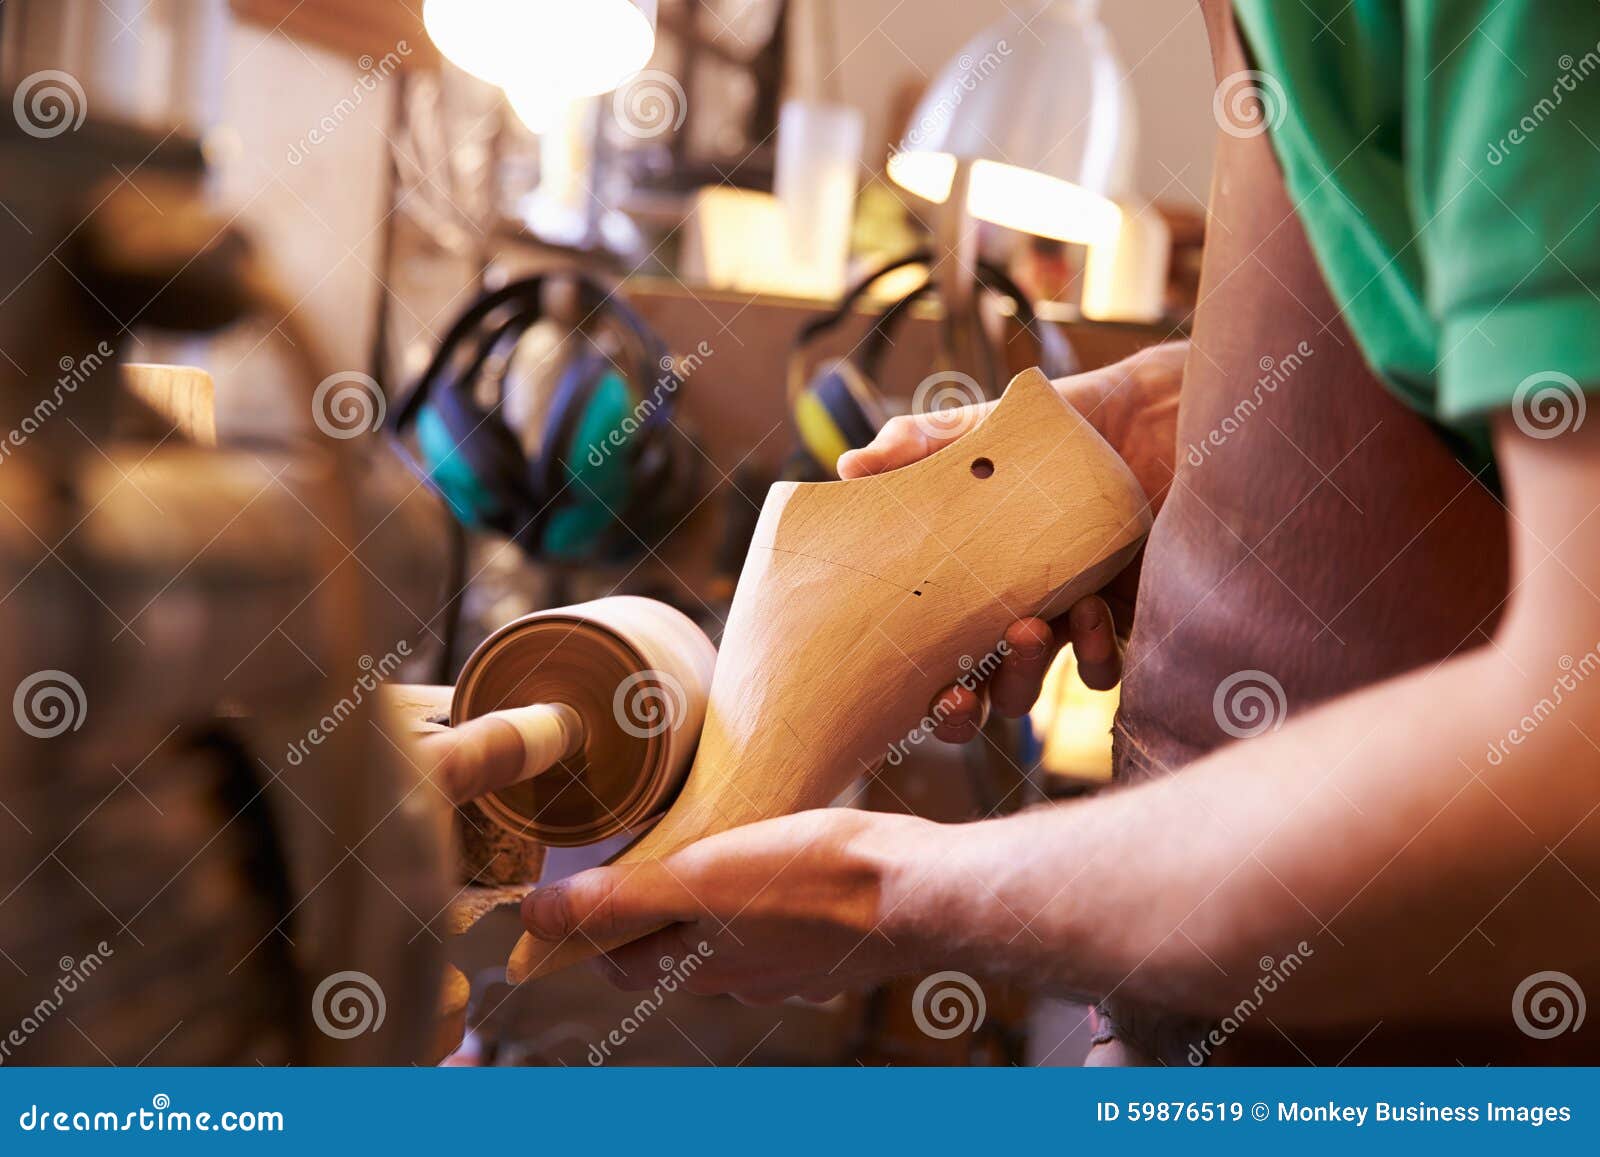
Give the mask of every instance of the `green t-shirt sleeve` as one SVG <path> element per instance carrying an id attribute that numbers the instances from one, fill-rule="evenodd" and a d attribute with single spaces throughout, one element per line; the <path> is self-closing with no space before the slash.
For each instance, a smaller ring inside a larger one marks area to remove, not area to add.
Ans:
<path id="1" fill-rule="evenodd" d="M 1438 326 L 1438 408 L 1444 419 L 1466 418 L 1511 405 L 1522 383 L 1537 375 L 1565 374 L 1587 389 L 1600 389 L 1600 47 L 1600 5 L 1572 0 L 1411 0 L 1406 4 L 1406 170 L 1428 307 Z"/>

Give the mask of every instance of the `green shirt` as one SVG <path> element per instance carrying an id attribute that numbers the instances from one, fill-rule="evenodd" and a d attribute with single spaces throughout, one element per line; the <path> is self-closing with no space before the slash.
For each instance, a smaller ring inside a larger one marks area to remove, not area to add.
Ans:
<path id="1" fill-rule="evenodd" d="M 1465 436 L 1465 458 L 1489 461 L 1485 417 L 1566 376 L 1586 388 L 1600 388 L 1600 6 L 1580 0 L 1234 0 L 1238 23 L 1258 74 L 1253 80 L 1288 189 L 1331 290 L 1368 361 L 1400 398 L 1427 416 Z M 1226 79 L 1218 91 L 1217 115 L 1225 116 Z"/>

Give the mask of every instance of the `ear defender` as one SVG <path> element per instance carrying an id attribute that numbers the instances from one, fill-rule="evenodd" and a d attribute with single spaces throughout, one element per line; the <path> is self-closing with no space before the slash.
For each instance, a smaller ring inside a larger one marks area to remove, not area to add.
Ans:
<path id="1" fill-rule="evenodd" d="M 419 409 L 416 420 L 418 444 L 425 466 L 426 476 L 464 525 L 513 532 L 512 518 L 528 501 L 523 454 L 508 428 L 467 399 L 449 391 Z"/>
<path id="2" fill-rule="evenodd" d="M 600 558 L 618 560 L 644 553 L 692 505 L 698 453 L 673 418 L 682 382 L 671 377 L 669 390 L 659 388 L 673 363 L 663 342 L 618 294 L 577 271 L 529 277 L 483 295 L 456 320 L 421 378 L 391 415 L 391 428 L 398 434 L 414 424 L 420 461 L 411 464 L 465 526 L 500 530 L 533 556 L 571 562 Z M 549 277 L 575 280 L 585 313 L 608 323 L 624 352 L 615 359 L 594 348 L 581 353 L 561 374 L 537 440 L 538 456 L 530 458 L 496 404 L 483 399 L 493 366 L 501 369 L 529 328 L 544 317 L 542 295 Z"/>
<path id="3" fill-rule="evenodd" d="M 820 372 L 794 401 L 793 416 L 799 437 L 806 450 L 817 463 L 833 474 L 839 457 L 849 450 L 869 444 L 887 419 L 870 383 L 855 365 L 845 359 L 832 363 Z"/>
<path id="4" fill-rule="evenodd" d="M 598 551 L 607 532 L 630 506 L 631 490 L 630 468 L 635 435 L 624 432 L 636 401 L 623 378 L 602 355 L 583 356 L 568 372 L 581 379 L 568 391 L 561 391 L 546 423 L 546 438 L 537 467 L 543 491 L 552 508 L 538 546 L 542 554 L 558 560 L 582 559 Z"/>
<path id="5" fill-rule="evenodd" d="M 934 283 L 927 279 L 884 309 L 848 356 L 824 362 L 808 375 L 805 366 L 805 347 L 848 320 L 856 303 L 884 276 L 908 266 L 932 264 L 931 254 L 919 252 L 894 260 L 858 281 L 830 311 L 804 324 L 792 343 L 788 365 L 788 387 L 791 413 L 801 447 L 827 476 L 837 476 L 836 462 L 844 452 L 869 445 L 887 420 L 889 409 L 878 389 L 878 370 L 892 343 L 891 336 L 916 303 L 936 291 Z M 1018 321 L 1039 346 L 1039 362 L 1047 373 L 1056 372 L 1046 334 L 1057 337 L 1057 346 L 1064 346 L 1064 339 L 1043 327 L 1020 289 L 998 267 L 980 261 L 975 278 L 982 289 L 1012 301 Z"/>

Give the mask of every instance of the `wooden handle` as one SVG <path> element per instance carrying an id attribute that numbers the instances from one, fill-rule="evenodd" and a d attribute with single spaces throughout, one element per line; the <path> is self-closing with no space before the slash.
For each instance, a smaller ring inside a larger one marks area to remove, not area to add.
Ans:
<path id="1" fill-rule="evenodd" d="M 1011 621 L 1035 615 L 1053 616 L 1103 585 L 1130 561 L 1151 526 L 1145 495 L 1125 464 L 1037 369 L 1018 374 L 990 415 L 966 435 L 918 463 L 885 474 L 843 482 L 775 485 L 766 500 L 721 643 L 698 751 L 682 792 L 659 823 L 617 858 L 618 864 L 661 858 L 706 835 L 762 819 L 825 805 L 925 719 L 934 695 L 968 671 L 986 675 L 999 660 L 996 644 Z M 512 982 L 540 976 L 615 945 L 596 945 L 582 936 L 554 945 L 523 935 L 507 967 Z"/>
<path id="2" fill-rule="evenodd" d="M 416 736 L 419 748 L 445 794 L 459 804 L 525 781 L 549 770 L 581 747 L 585 733 L 578 714 L 565 704 L 536 704 L 496 712 L 463 722 L 459 727 L 431 729 Z"/>
<path id="3" fill-rule="evenodd" d="M 527 780 L 550 769 L 560 761 L 579 750 L 584 740 L 584 729 L 580 715 L 570 706 L 560 703 L 541 703 L 489 713 L 480 720 L 498 720 L 508 724 L 516 731 L 522 745 L 521 767 L 513 779 L 494 786 L 498 788 Z M 468 728 L 484 726 L 479 720 L 472 720 L 463 726 Z"/>

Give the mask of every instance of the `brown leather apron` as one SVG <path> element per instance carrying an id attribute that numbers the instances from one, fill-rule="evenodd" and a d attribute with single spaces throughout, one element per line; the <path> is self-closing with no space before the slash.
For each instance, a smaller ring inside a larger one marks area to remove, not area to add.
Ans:
<path id="1" fill-rule="evenodd" d="M 1149 539 L 1126 670 L 1117 739 L 1118 773 L 1124 780 L 1167 773 L 1231 739 L 1212 711 L 1218 684 L 1238 672 L 1265 671 L 1281 685 L 1290 716 L 1329 698 L 1482 644 L 1496 625 L 1509 580 L 1506 517 L 1493 494 L 1458 461 L 1432 426 L 1396 399 L 1372 373 L 1336 308 L 1291 204 L 1267 134 L 1243 137 L 1219 131 L 1200 297 L 1180 405 L 1177 480 Z M 1182 1062 L 1195 1023 L 1111 1004 L 1112 1043 L 1095 1060 Z M 1373 1026 L 1363 1023 L 1342 1034 L 1286 1042 L 1269 1027 L 1247 1027 L 1215 1059 L 1248 1063 L 1335 1063 Z M 1460 1034 L 1433 1028 L 1411 1032 L 1397 1015 L 1364 1040 L 1350 1063 L 1467 1060 Z M 1218 80 L 1249 67 L 1227 0 L 1202 0 Z M 1470 1047 L 1486 1044 L 1483 1033 L 1463 1034 Z M 1500 1055 L 1519 1044 L 1501 1038 Z"/>

